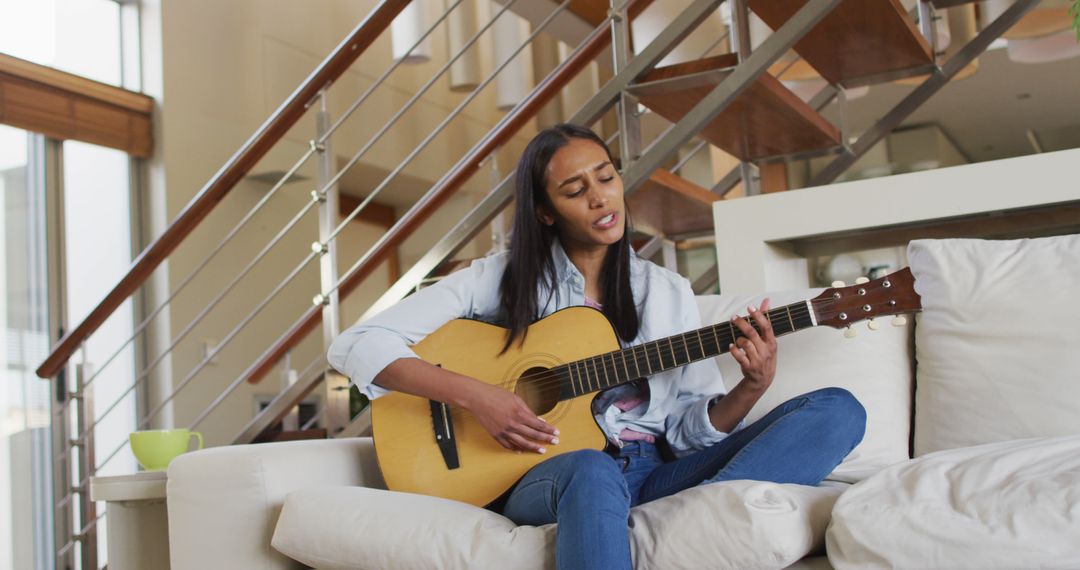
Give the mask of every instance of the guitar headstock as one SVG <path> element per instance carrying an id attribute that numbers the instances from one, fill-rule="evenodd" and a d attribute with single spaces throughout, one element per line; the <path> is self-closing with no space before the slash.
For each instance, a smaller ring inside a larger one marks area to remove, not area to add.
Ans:
<path id="1" fill-rule="evenodd" d="M 825 290 L 811 301 L 818 324 L 841 328 L 849 327 L 853 323 L 884 316 L 900 315 L 921 310 L 921 299 L 914 289 L 914 278 L 909 267 L 886 276 L 845 287 L 832 287 Z"/>

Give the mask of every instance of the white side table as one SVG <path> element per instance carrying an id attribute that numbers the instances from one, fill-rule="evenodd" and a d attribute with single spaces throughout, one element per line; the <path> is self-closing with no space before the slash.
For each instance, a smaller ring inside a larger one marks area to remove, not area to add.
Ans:
<path id="1" fill-rule="evenodd" d="M 92 477 L 90 481 L 90 498 L 94 501 L 106 501 L 106 513 L 108 564 L 110 570 L 136 570 L 149 568 L 169 570 L 169 552 L 166 498 L 166 471 L 152 471 L 119 476 Z"/>

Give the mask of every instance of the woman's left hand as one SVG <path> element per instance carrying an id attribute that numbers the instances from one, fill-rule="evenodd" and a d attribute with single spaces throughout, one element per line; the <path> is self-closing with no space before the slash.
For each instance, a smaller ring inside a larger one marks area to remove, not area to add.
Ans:
<path id="1" fill-rule="evenodd" d="M 748 387 L 763 392 L 770 386 L 775 374 L 777 343 L 771 323 L 765 313 L 769 307 L 769 299 L 765 298 L 759 310 L 752 306 L 748 308 L 750 316 L 758 326 L 756 331 L 743 317 L 735 316 L 732 320 L 744 336 L 737 339 L 733 346 L 729 347 L 731 353 L 740 366 L 744 375 L 743 382 L 748 384 Z"/>

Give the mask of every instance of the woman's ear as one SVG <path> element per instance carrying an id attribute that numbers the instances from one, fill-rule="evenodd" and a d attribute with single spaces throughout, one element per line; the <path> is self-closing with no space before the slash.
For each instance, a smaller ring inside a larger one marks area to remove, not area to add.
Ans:
<path id="1" fill-rule="evenodd" d="M 548 211 L 544 207 L 540 206 L 536 208 L 536 214 L 538 219 L 543 225 L 548 226 L 552 226 L 554 223 L 554 219 Z"/>

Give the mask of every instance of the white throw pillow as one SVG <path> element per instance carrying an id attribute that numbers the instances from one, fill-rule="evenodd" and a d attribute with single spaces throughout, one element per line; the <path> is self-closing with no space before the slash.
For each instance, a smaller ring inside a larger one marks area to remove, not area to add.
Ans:
<path id="1" fill-rule="evenodd" d="M 1080 235 L 1047 238 L 1001 241 L 962 239 L 912 241 L 907 252 L 923 307 L 916 326 L 915 454 L 1012 439 L 1080 433 L 1080 305 L 1073 299 L 1080 290 Z"/>
<path id="2" fill-rule="evenodd" d="M 358 487 L 325 487 L 298 490 L 287 495 L 272 541 L 274 549 L 300 562 L 324 570 L 371 569 L 436 569 L 513 568 L 517 570 L 554 568 L 555 525 L 519 527 L 499 514 L 459 502 L 419 495 Z M 632 509 L 630 522 L 631 546 L 637 568 L 782 568 L 823 547 L 830 510 L 847 485 L 837 484 L 815 487 L 751 481 L 733 481 L 697 487 Z"/>
<path id="3" fill-rule="evenodd" d="M 853 338 L 845 338 L 840 330 L 824 326 L 800 331 L 777 338 L 777 374 L 773 384 L 745 419 L 750 424 L 790 398 L 824 387 L 841 387 L 851 392 L 867 410 L 867 427 L 863 440 L 828 478 L 850 482 L 860 480 L 891 464 L 908 459 L 912 392 L 911 323 L 898 327 L 890 326 L 891 318 L 878 319 L 879 329 L 871 332 L 863 322 L 853 325 L 858 334 Z M 773 308 L 816 297 L 823 289 L 776 292 L 751 296 L 698 296 L 698 302 L 704 324 L 726 322 L 735 314 L 746 316 L 748 305 L 760 306 L 765 297 L 769 297 Z M 742 379 L 740 367 L 729 353 L 717 358 L 728 390 Z"/>
<path id="4" fill-rule="evenodd" d="M 876 568 L 1003 568 L 1080 568 L 1080 435 L 1012 441 L 937 452 L 887 469 L 847 489 L 834 508 L 826 540 L 829 560 L 837 570 Z"/>

